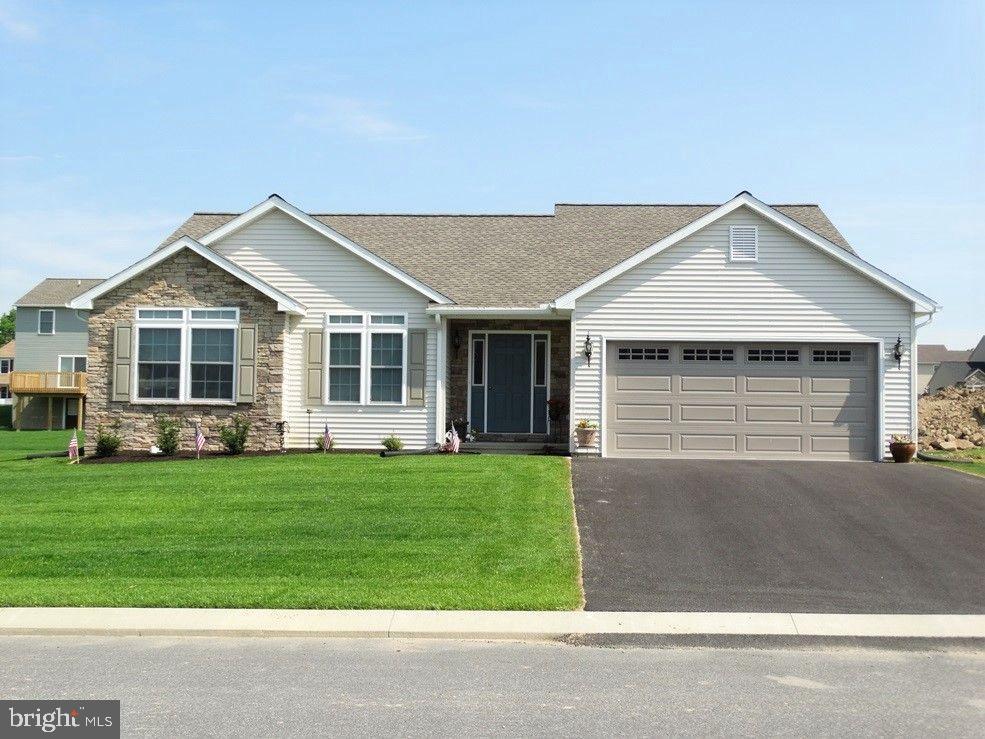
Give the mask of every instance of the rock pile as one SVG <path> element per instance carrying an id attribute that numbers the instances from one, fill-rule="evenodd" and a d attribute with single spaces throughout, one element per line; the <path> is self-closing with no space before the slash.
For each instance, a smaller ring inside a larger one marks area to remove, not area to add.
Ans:
<path id="1" fill-rule="evenodd" d="M 946 387 L 934 394 L 921 397 L 918 402 L 919 424 L 919 443 L 922 448 L 930 447 L 948 451 L 969 449 L 975 447 L 985 447 L 985 390 L 973 390 L 957 387 Z"/>

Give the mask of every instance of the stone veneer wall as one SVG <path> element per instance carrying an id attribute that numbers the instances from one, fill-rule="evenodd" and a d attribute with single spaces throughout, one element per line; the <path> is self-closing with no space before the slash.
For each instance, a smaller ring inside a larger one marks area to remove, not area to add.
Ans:
<path id="1" fill-rule="evenodd" d="M 194 449 L 194 425 L 200 424 L 207 439 L 206 450 L 221 451 L 219 431 L 235 413 L 245 415 L 251 423 L 247 450 L 270 450 L 279 447 L 279 439 L 273 424 L 281 419 L 283 386 L 283 355 L 285 315 L 278 312 L 276 302 L 189 250 L 182 250 L 170 258 L 95 300 L 89 319 L 88 390 L 85 412 L 86 437 L 92 450 L 97 426 L 109 427 L 119 422 L 124 449 L 147 449 L 154 443 L 156 435 L 155 416 L 160 414 L 181 419 L 180 449 Z M 114 330 L 117 321 L 134 321 L 136 306 L 185 307 L 239 307 L 241 321 L 257 325 L 256 401 L 251 404 L 211 405 L 203 403 L 187 404 L 138 404 L 110 401 Z"/>
<path id="2" fill-rule="evenodd" d="M 516 330 L 550 333 L 550 396 L 560 396 L 570 400 L 570 323 L 566 320 L 525 320 L 515 319 L 497 320 L 493 319 L 471 320 L 449 320 L 448 355 L 447 421 L 466 417 L 467 407 L 469 353 L 469 331 L 507 331 Z M 456 334 L 460 336 L 461 344 L 456 352 L 454 344 Z"/>

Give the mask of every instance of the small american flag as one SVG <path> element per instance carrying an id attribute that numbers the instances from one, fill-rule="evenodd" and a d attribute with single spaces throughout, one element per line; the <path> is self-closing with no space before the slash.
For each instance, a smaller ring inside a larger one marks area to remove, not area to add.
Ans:
<path id="1" fill-rule="evenodd" d="M 322 441 L 323 452 L 327 453 L 331 449 L 332 441 L 333 437 L 331 432 L 327 423 L 326 422 L 324 430 Z"/>
<path id="2" fill-rule="evenodd" d="M 457 432 L 457 428 L 453 422 L 451 432 L 451 436 L 450 451 L 453 453 L 458 453 L 460 448 L 460 438 Z"/>
<path id="3" fill-rule="evenodd" d="M 78 462 L 79 460 L 79 447 L 77 433 L 77 429 L 73 434 L 68 446 L 68 451 L 69 463 Z"/>
<path id="4" fill-rule="evenodd" d="M 196 458 L 200 458 L 200 453 L 205 445 L 205 437 L 202 431 L 200 426 L 196 426 L 195 446 L 196 448 Z"/>

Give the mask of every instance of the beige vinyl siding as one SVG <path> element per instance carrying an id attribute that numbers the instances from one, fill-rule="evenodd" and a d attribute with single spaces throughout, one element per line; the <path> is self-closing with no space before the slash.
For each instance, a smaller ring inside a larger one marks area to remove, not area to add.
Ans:
<path id="1" fill-rule="evenodd" d="M 685 340 L 740 339 L 833 342 L 871 337 L 884 342 L 884 438 L 894 433 L 912 433 L 912 308 L 911 304 L 743 207 L 577 300 L 574 315 L 572 420 L 584 418 L 601 423 L 601 336 L 611 339 L 638 337 Z M 730 225 L 759 225 L 759 262 L 730 263 L 727 258 Z M 593 335 L 596 349 L 590 366 L 581 353 L 587 333 Z M 900 369 L 891 355 L 897 336 L 901 336 L 905 353 Z"/>
<path id="2" fill-rule="evenodd" d="M 421 448 L 433 442 L 435 435 L 436 324 L 425 313 L 428 303 L 425 297 L 285 214 L 276 210 L 211 246 L 218 252 L 305 305 L 308 314 L 303 318 L 288 317 L 285 342 L 283 415 L 291 427 L 286 441 L 290 447 L 305 448 L 308 444 L 308 417 L 304 400 L 303 334 L 306 329 L 321 329 L 325 313 L 351 311 L 408 314 L 408 329 L 427 329 L 427 376 L 424 407 L 338 406 L 313 406 L 310 423 L 313 435 L 319 435 L 325 423 L 329 424 L 338 448 L 380 448 L 380 439 L 392 433 L 401 437 L 409 448 Z"/>

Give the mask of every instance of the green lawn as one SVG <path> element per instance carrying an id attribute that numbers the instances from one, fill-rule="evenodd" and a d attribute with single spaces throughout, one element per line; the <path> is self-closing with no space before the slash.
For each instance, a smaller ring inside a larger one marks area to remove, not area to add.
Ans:
<path id="1" fill-rule="evenodd" d="M 931 462 L 931 464 L 948 467 L 970 473 L 985 476 L 985 449 L 981 448 L 968 450 L 952 453 L 943 452 L 936 450 L 931 451 L 936 456 L 957 456 L 979 460 L 973 464 L 950 462 Z"/>
<path id="2" fill-rule="evenodd" d="M 126 606 L 501 609 L 574 609 L 582 603 L 567 460 L 554 457 L 471 455 L 390 458 L 356 454 L 300 455 L 109 465 L 68 465 L 64 459 L 19 460 L 28 451 L 64 448 L 72 432 L 0 432 L 0 606 Z"/>

